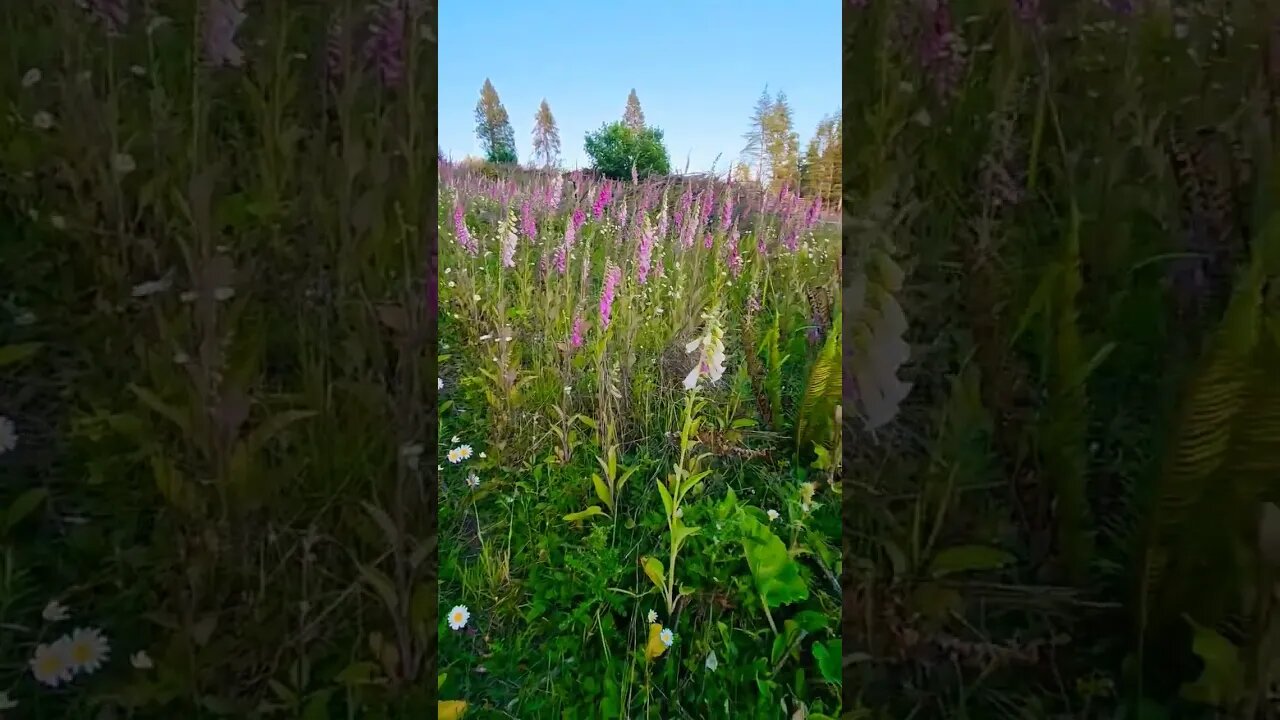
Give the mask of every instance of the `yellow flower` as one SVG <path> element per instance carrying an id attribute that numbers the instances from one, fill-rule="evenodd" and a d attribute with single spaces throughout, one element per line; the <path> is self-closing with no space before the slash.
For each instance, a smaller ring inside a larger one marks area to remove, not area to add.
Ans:
<path id="1" fill-rule="evenodd" d="M 665 652 L 668 646 L 662 637 L 664 632 L 669 633 L 670 631 L 664 630 L 660 624 L 655 623 L 651 623 L 649 627 L 649 634 L 645 652 L 646 660 L 653 660 L 662 656 Z"/>

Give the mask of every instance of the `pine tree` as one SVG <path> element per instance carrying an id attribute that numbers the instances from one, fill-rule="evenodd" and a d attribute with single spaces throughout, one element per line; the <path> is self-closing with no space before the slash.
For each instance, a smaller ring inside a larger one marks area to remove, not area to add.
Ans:
<path id="1" fill-rule="evenodd" d="M 535 118 L 535 126 L 533 132 L 533 153 L 535 161 L 541 160 L 544 167 L 551 167 L 556 166 L 561 149 L 561 142 L 557 126 L 547 101 L 543 99 Z"/>
<path id="2" fill-rule="evenodd" d="M 518 160 L 513 131 L 508 114 L 501 102 L 490 80 L 487 77 L 482 88 L 480 100 L 477 102 L 475 114 L 477 124 L 476 131 L 489 162 L 505 164 L 516 164 Z"/>
<path id="3" fill-rule="evenodd" d="M 624 113 L 623 120 L 624 124 L 630 129 L 636 132 L 640 132 L 645 126 L 645 118 L 638 99 L 635 89 L 632 88 L 628 97 Z"/>
<path id="4" fill-rule="evenodd" d="M 767 155 L 765 151 L 765 129 L 773 104 L 766 85 L 753 111 L 748 132 L 744 134 L 742 138 L 748 142 L 741 153 L 745 162 L 754 164 L 756 171 L 755 178 L 763 184 L 765 177 Z"/>
<path id="5" fill-rule="evenodd" d="M 734 168 L 731 176 L 734 182 L 743 184 L 750 183 L 753 179 L 750 165 L 744 161 L 739 161 Z"/>
<path id="6" fill-rule="evenodd" d="M 799 147 L 798 136 L 793 130 L 792 114 L 784 92 L 779 92 L 769 110 L 763 125 L 763 151 L 771 171 L 769 185 L 770 191 L 776 191 L 785 185 L 793 187 L 797 184 L 799 169 Z"/>

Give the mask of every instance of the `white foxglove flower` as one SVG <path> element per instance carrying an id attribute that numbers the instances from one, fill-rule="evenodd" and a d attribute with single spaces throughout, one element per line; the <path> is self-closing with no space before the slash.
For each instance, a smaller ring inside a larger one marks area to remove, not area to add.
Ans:
<path id="1" fill-rule="evenodd" d="M 130 663 L 135 669 L 144 670 L 154 668 L 154 663 L 145 650 L 140 650 L 130 656 Z"/>
<path id="2" fill-rule="evenodd" d="M 55 600 L 50 600 L 42 611 L 42 618 L 47 622 L 59 622 L 67 620 L 69 616 L 69 612 L 67 607 Z"/>
<path id="3" fill-rule="evenodd" d="M 3 455 L 14 450 L 17 445 L 19 437 L 14 423 L 8 418 L 4 416 L 0 416 L 0 455 Z"/>

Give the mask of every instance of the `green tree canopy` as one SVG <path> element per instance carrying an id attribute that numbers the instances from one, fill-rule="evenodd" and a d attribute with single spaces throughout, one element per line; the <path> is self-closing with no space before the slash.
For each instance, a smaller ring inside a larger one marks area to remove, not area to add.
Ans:
<path id="1" fill-rule="evenodd" d="M 603 125 L 599 130 L 587 134 L 585 141 L 585 150 L 591 160 L 594 169 L 611 178 L 624 179 L 631 177 L 633 165 L 638 176 L 643 177 L 668 174 L 670 170 L 669 155 L 664 143 L 662 130 L 647 126 L 638 132 L 631 129 L 622 121 Z"/>

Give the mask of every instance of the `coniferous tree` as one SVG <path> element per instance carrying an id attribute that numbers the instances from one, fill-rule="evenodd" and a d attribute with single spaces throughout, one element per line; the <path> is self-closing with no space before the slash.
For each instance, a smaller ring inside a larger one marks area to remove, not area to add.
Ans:
<path id="1" fill-rule="evenodd" d="M 476 134 L 480 140 L 488 161 L 501 164 L 514 164 L 518 162 L 513 129 L 507 112 L 490 80 L 487 77 L 481 91 L 481 96 L 476 106 Z"/>
<path id="2" fill-rule="evenodd" d="M 773 104 L 766 85 L 756 104 L 751 117 L 749 129 L 743 136 L 747 143 L 742 152 L 743 161 L 754 166 L 756 179 L 763 184 L 765 179 L 767 155 L 765 151 L 765 129 Z"/>
<path id="3" fill-rule="evenodd" d="M 633 87 L 628 97 L 623 118 L 624 125 L 633 131 L 638 133 L 644 129 L 645 125 L 645 118 L 638 99 L 635 89 Z"/>
<path id="4" fill-rule="evenodd" d="M 784 186 L 794 187 L 798 181 L 799 167 L 799 147 L 798 136 L 794 131 L 791 111 L 784 92 L 779 92 L 769 110 L 763 125 L 763 148 L 770 170 L 769 189 L 774 192 Z"/>
<path id="5" fill-rule="evenodd" d="M 535 126 L 533 132 L 533 152 L 535 164 L 540 160 L 543 167 L 551 167 L 556 166 L 561 149 L 561 143 L 557 125 L 547 101 L 543 99 L 535 118 Z"/>

